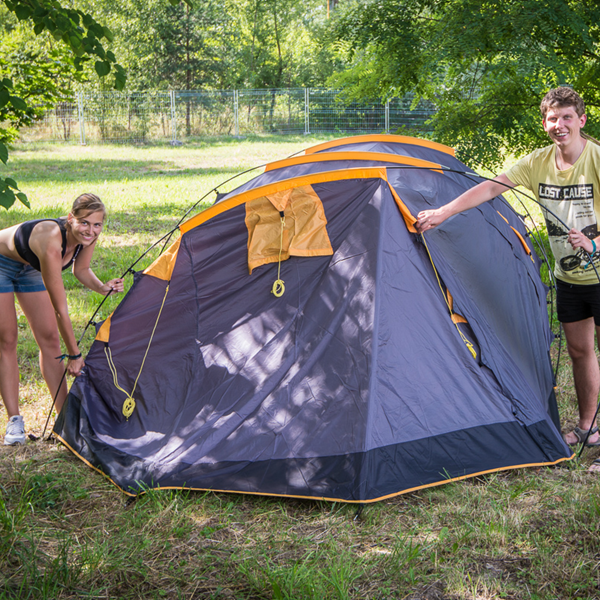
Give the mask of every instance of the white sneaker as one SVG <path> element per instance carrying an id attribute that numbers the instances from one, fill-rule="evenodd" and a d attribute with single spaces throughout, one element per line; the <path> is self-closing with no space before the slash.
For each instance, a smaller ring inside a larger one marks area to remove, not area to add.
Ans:
<path id="1" fill-rule="evenodd" d="M 4 445 L 24 444 L 26 439 L 24 421 L 22 415 L 17 415 L 10 418 L 7 425 L 4 441 Z"/>

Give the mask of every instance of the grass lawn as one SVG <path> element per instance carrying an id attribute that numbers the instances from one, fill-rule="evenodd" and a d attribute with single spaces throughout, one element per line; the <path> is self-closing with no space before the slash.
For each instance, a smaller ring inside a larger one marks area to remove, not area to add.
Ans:
<path id="1" fill-rule="evenodd" d="M 187 491 L 151 491 L 133 501 L 59 444 L 31 440 L 23 447 L 0 447 L 0 598 L 227 599 L 339 599 L 484 600 L 498 598 L 560 600 L 600 598 L 600 478 L 587 474 L 586 467 L 600 452 L 587 449 L 581 459 L 552 468 L 532 468 L 502 472 L 427 489 L 370 505 L 357 517 L 355 505 Z M 109 217 L 94 257 L 94 269 L 102 280 L 120 276 L 150 245 L 176 225 L 186 210 L 219 184 L 239 172 L 297 152 L 324 139 L 299 136 L 239 140 L 223 139 L 174 146 L 130 146 L 18 145 L 11 151 L 9 167 L 0 167 L 0 174 L 11 174 L 31 199 L 31 212 L 18 204 L 7 212 L 0 209 L 0 228 L 28 219 L 66 214 L 74 197 L 87 190 L 98 194 L 107 205 Z M 37 366 L 37 349 L 23 316 L 20 317 L 21 404 L 28 432 L 41 435 L 51 402 Z M 102 297 L 86 290 L 67 272 L 65 280 L 76 335 L 82 331 Z M 576 414 L 570 366 L 563 350 L 557 389 L 564 429 L 574 426 Z M 108 316 L 120 299 L 110 298 L 98 319 Z M 220 189 L 230 190 L 253 175 L 249 173 Z M 135 269 L 146 267 L 158 255 L 155 249 Z M 93 335 L 90 330 L 81 347 L 88 349 Z M 0 428 L 4 431 L 7 416 L 1 411 Z M 216 197 L 209 193 L 206 206 Z"/>

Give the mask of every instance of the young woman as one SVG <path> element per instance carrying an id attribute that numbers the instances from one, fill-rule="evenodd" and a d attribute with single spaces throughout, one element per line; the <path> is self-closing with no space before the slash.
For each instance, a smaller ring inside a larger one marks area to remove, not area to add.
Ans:
<path id="1" fill-rule="evenodd" d="M 18 395 L 19 387 L 19 372 L 17 360 L 17 344 L 18 328 L 14 299 L 15 295 L 29 323 L 40 350 L 39 360 L 42 373 L 52 397 L 56 395 L 64 370 L 63 363 L 57 359 L 62 353 L 60 343 L 61 336 L 66 347 L 68 375 L 78 376 L 85 365 L 74 334 L 68 311 L 67 300 L 61 273 L 71 265 L 74 276 L 88 288 L 104 295 L 123 291 L 123 280 L 119 278 L 102 283 L 90 268 L 91 259 L 105 220 L 105 207 L 99 198 L 92 194 L 83 194 L 76 199 L 67 218 L 33 220 L 0 230 L 0 393 L 9 417 L 4 442 L 5 446 L 25 442 L 25 426 L 19 411 Z M 64 379 L 56 398 L 56 407 L 59 412 L 68 392 Z"/>

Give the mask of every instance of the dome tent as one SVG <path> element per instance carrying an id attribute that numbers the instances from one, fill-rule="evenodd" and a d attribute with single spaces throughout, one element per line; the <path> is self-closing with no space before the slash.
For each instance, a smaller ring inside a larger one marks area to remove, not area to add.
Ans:
<path id="1" fill-rule="evenodd" d="M 486 472 L 528 465 L 554 464 L 572 456 L 560 434 L 549 354 L 552 339 L 538 257 L 530 250 L 522 220 L 499 198 L 453 218 L 421 237 L 413 226 L 418 211 L 445 204 L 478 181 L 447 147 L 414 138 L 384 135 L 348 138 L 309 148 L 304 155 L 268 165 L 263 174 L 223 196 L 211 207 L 181 225 L 181 237 L 140 275 L 113 314 L 102 324 L 86 360 L 85 373 L 75 381 L 54 432 L 79 457 L 108 476 L 121 490 L 134 495 L 151 487 L 213 490 L 367 503 L 412 490 Z"/>

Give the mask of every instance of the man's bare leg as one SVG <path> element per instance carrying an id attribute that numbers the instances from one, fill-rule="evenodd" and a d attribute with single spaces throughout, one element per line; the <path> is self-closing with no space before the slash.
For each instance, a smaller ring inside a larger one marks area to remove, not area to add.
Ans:
<path id="1" fill-rule="evenodd" d="M 568 353 L 572 361 L 574 381 L 579 411 L 579 428 L 586 431 L 595 426 L 594 417 L 600 391 L 600 369 L 595 351 L 595 336 L 597 332 L 600 340 L 600 327 L 595 327 L 593 317 L 585 320 L 572 323 L 563 323 L 563 329 L 566 337 Z M 565 437 L 565 441 L 570 444 L 575 444 L 578 440 L 574 433 L 570 432 Z M 596 433 L 588 437 L 588 443 L 596 443 L 600 438 L 600 434 Z M 600 465 L 593 465 L 590 470 L 600 472 Z"/>

